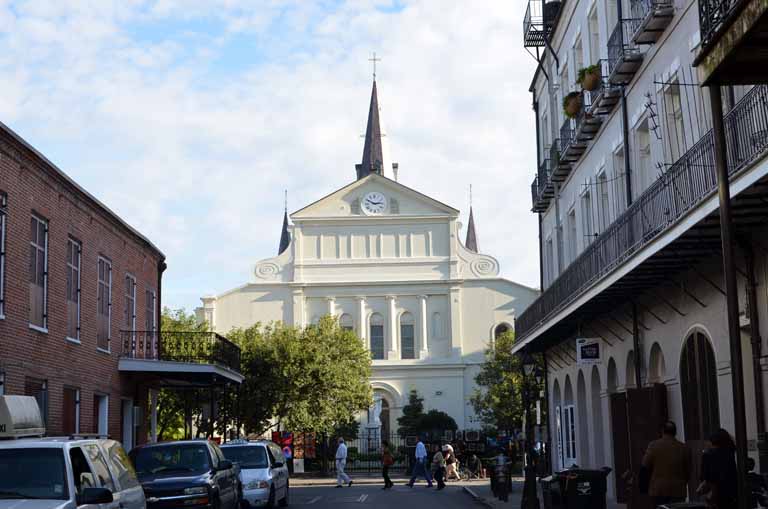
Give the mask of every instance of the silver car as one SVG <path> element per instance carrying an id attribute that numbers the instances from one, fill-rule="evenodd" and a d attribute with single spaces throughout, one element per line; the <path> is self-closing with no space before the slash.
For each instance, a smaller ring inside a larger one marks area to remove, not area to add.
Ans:
<path id="1" fill-rule="evenodd" d="M 287 506 L 289 502 L 289 472 L 281 448 L 271 441 L 243 441 L 231 441 L 221 446 L 222 451 L 227 459 L 240 465 L 240 478 L 243 491 L 242 502 L 245 509 L 262 506 L 273 507 L 277 502 L 281 506 Z"/>
<path id="2" fill-rule="evenodd" d="M 52 438 L 24 438 L 16 440 L 0 440 L 0 509 L 73 509 L 84 506 L 105 509 L 146 509 L 145 496 L 126 453 L 117 441 L 106 439 Z"/>

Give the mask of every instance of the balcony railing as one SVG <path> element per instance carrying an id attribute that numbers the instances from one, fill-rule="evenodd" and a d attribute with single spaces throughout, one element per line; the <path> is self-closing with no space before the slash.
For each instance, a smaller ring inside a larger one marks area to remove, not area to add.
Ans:
<path id="1" fill-rule="evenodd" d="M 619 101 L 621 97 L 621 91 L 619 87 L 612 84 L 608 81 L 609 71 L 608 59 L 602 59 L 598 61 L 601 71 L 602 78 L 599 86 L 595 91 L 585 91 L 585 100 L 586 110 L 593 115 L 609 115 Z"/>
<path id="2" fill-rule="evenodd" d="M 714 164 L 714 143 L 712 131 L 709 131 L 689 150 L 631 204 L 593 243 L 589 245 L 516 321 L 516 330 L 521 338 L 526 337 L 549 318 L 572 302 L 656 237 L 668 229 L 684 215 L 716 191 L 717 182 Z M 734 174 L 768 152 L 768 85 L 754 87 L 724 118 L 729 175 Z"/>
<path id="3" fill-rule="evenodd" d="M 199 364 L 216 364 L 240 372 L 240 348 L 222 336 L 213 332 L 187 332 L 165 331 L 159 333 L 155 331 L 124 331 L 121 334 L 122 350 L 120 355 L 124 358 L 166 361 Z"/>
<path id="4" fill-rule="evenodd" d="M 636 44 L 632 41 L 632 37 L 634 28 L 638 24 L 638 20 L 634 19 L 624 19 L 619 21 L 609 37 L 607 47 L 608 53 L 609 81 L 614 84 L 622 84 L 629 83 L 642 62 L 642 53 Z"/>
<path id="5" fill-rule="evenodd" d="M 545 211 L 549 204 L 549 201 L 552 195 L 552 187 L 551 175 L 552 169 L 549 159 L 544 159 L 538 169 L 537 174 L 531 186 L 532 196 L 532 210 L 535 212 Z"/>
<path id="6" fill-rule="evenodd" d="M 524 25 L 523 30 L 525 47 L 543 47 L 549 38 L 558 18 L 562 2 L 554 0 L 547 1 L 541 0 L 529 0 L 524 19 Z"/>
<path id="7" fill-rule="evenodd" d="M 671 21 L 674 13 L 674 6 L 672 0 L 631 0 L 630 7 L 633 21 L 633 33 L 632 40 L 638 44 L 651 44 L 657 41 Z"/>
<path id="8" fill-rule="evenodd" d="M 748 2 L 750 0 L 699 0 L 699 16 L 701 39 L 701 46 L 704 47 L 708 46 L 714 38 L 715 35 L 720 29 L 731 14 L 739 6 Z"/>

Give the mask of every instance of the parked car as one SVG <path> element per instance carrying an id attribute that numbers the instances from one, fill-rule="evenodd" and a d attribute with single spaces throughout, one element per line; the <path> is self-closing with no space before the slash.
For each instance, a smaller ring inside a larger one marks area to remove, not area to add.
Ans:
<path id="1" fill-rule="evenodd" d="M 244 509 L 261 506 L 273 507 L 277 501 L 280 506 L 287 506 L 289 502 L 289 472 L 281 448 L 271 441 L 243 441 L 230 441 L 221 447 L 226 458 L 240 466 L 240 478 L 243 489 L 243 503 Z"/>
<path id="2" fill-rule="evenodd" d="M 33 397 L 21 396 L 2 396 L 0 400 L 0 509 L 24 508 L 29 509 L 73 509 L 85 505 L 100 505 L 104 508 L 146 509 L 145 496 L 129 459 L 119 442 L 104 438 L 91 438 L 84 435 L 65 437 L 42 437 L 45 432 L 37 403 Z"/>
<path id="3" fill-rule="evenodd" d="M 147 508 L 152 509 L 162 509 L 183 506 L 184 508 L 239 509 L 242 490 L 239 478 L 239 467 L 224 457 L 222 450 L 214 443 L 202 439 L 142 445 L 131 450 L 130 456 L 147 499 Z"/>

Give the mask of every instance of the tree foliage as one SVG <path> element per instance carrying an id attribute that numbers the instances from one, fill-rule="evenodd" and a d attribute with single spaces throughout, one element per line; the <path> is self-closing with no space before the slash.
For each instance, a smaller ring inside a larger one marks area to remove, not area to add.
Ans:
<path id="1" fill-rule="evenodd" d="M 521 429 L 523 422 L 524 409 L 522 398 L 523 382 L 521 361 L 519 356 L 511 353 L 512 348 L 515 341 L 514 332 L 508 331 L 498 336 L 493 346 L 486 351 L 486 359 L 475 379 L 478 386 L 470 400 L 475 412 L 486 427 L 498 430 L 506 430 Z M 532 397 L 538 396 L 538 389 L 534 380 L 526 380 L 526 387 Z"/>
<path id="2" fill-rule="evenodd" d="M 446 430 L 458 430 L 457 424 L 453 418 L 445 412 L 434 409 L 424 412 L 423 398 L 419 396 L 418 392 L 414 389 L 409 392 L 409 399 L 408 404 L 404 406 L 402 411 L 403 415 L 398 418 L 399 432 L 401 436 L 414 435 L 418 435 L 424 433 L 441 433 Z"/>
<path id="3" fill-rule="evenodd" d="M 242 373 L 246 379 L 241 389 L 240 416 L 246 433 L 262 433 L 270 420 L 277 419 L 283 429 L 333 433 L 336 428 L 348 424 L 357 412 L 368 408 L 372 402 L 372 391 L 368 382 L 371 363 L 369 354 L 355 334 L 340 327 L 336 319 L 328 316 L 321 319 L 319 323 L 302 329 L 278 323 L 266 326 L 258 324 L 246 329 L 234 329 L 226 336 L 241 347 Z"/>

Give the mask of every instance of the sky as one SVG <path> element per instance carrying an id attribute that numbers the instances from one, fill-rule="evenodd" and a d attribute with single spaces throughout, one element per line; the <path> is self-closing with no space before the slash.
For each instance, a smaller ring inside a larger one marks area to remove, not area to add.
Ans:
<path id="1" fill-rule="evenodd" d="M 285 189 L 290 213 L 353 181 L 361 156 L 371 85 L 371 52 L 378 53 L 377 80 L 380 103 L 393 159 L 399 163 L 400 182 L 462 211 L 464 225 L 469 211 L 469 185 L 473 185 L 473 203 L 480 251 L 498 258 L 503 276 L 529 286 L 539 286 L 536 214 L 531 213 L 530 185 L 535 173 L 535 131 L 529 86 L 537 62 L 521 46 L 524 2 L 504 0 L 322 0 L 0 0 L 0 119 L 135 228 L 152 240 L 167 256 L 168 268 L 163 278 L 163 306 L 193 309 L 201 296 L 219 293 L 251 281 L 255 262 L 277 255 Z"/>

